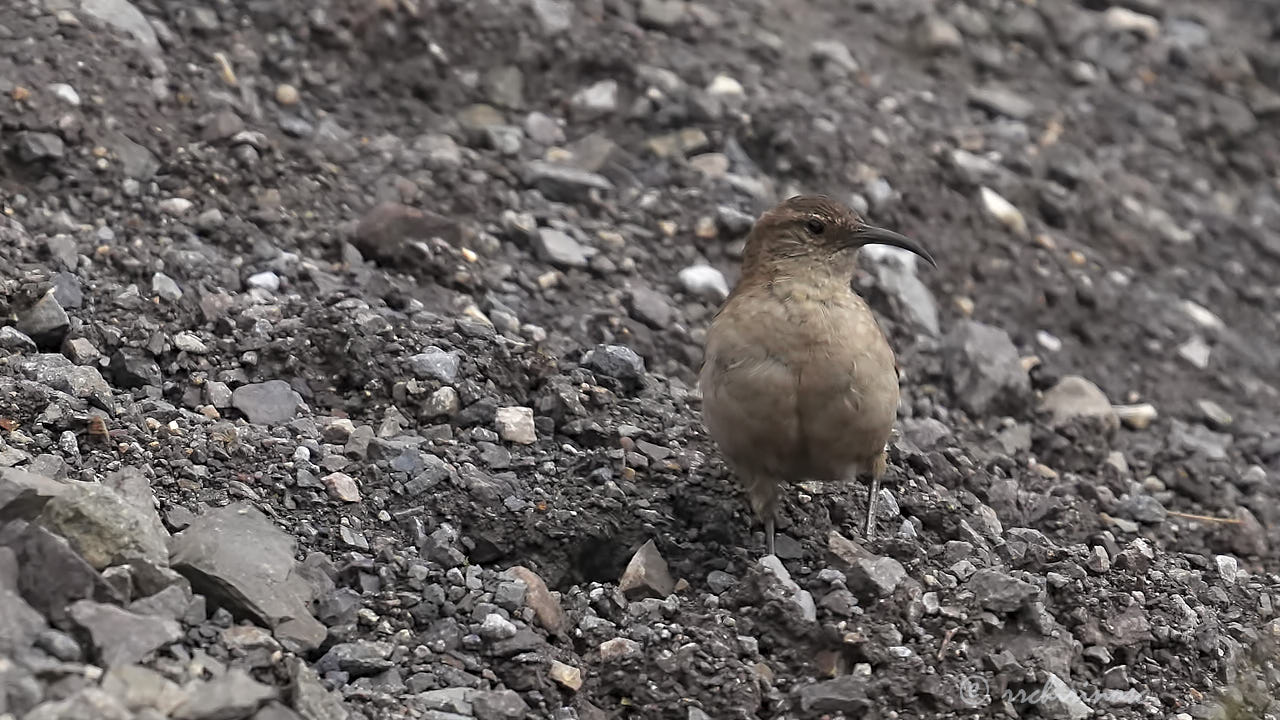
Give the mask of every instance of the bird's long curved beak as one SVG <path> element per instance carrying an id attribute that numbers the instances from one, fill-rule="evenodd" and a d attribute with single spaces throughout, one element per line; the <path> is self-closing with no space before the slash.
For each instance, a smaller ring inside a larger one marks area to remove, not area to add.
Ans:
<path id="1" fill-rule="evenodd" d="M 936 263 L 925 248 L 915 241 L 893 231 L 868 225 L 862 225 L 853 232 L 853 247 L 860 247 L 864 245 L 875 244 L 887 245 L 905 249 L 922 258 L 932 266 L 936 268 Z"/>

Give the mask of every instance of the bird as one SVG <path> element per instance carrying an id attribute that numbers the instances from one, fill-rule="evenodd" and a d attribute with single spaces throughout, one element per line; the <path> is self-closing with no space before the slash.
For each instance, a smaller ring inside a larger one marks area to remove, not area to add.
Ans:
<path id="1" fill-rule="evenodd" d="M 895 422 L 900 396 L 898 359 L 868 303 L 852 289 L 858 248 L 870 244 L 895 246 L 919 256 L 936 269 L 936 262 L 921 244 L 896 232 L 868 224 L 856 211 L 826 195 L 794 195 L 761 215 L 751 227 L 742 256 L 740 278 L 709 323 L 698 380 L 704 425 L 727 465 L 746 492 L 752 511 L 763 522 L 768 555 L 775 553 L 775 517 L 784 485 L 798 481 L 851 482 L 870 476 L 864 537 L 871 538 L 880 479 L 887 469 L 886 446 Z"/>

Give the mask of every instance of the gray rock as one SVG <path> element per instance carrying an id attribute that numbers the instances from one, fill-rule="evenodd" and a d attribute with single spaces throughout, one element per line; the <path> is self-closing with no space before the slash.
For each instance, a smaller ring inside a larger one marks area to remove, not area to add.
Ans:
<path id="1" fill-rule="evenodd" d="M 164 273 L 156 272 L 152 278 L 152 292 L 161 298 L 171 302 L 179 300 L 183 296 L 183 292 L 175 280 Z"/>
<path id="2" fill-rule="evenodd" d="M 479 720 L 514 720 L 525 718 L 530 709 L 527 704 L 519 694 L 511 690 L 494 690 L 490 691 L 479 691 L 474 694 L 471 699 L 473 715 Z"/>
<path id="3" fill-rule="evenodd" d="M 307 720 L 292 709 L 278 702 L 269 702 L 260 709 L 252 716 L 251 720 Z"/>
<path id="4" fill-rule="evenodd" d="M 194 590 L 241 616 L 247 616 L 262 626 L 274 629 L 291 622 L 289 642 L 279 637 L 285 648 L 294 651 L 315 649 L 326 636 L 325 628 L 310 614 L 307 606 L 315 592 L 299 572 L 295 558 L 295 539 L 272 524 L 262 513 L 245 503 L 237 503 L 205 513 L 171 540 L 171 566 L 190 580 Z"/>
<path id="5" fill-rule="evenodd" d="M 6 523 L 14 519 L 31 520 L 38 516 L 50 500 L 66 492 L 70 486 L 65 483 L 34 473 L 19 469 L 6 467 L 0 469 L 0 523 Z"/>
<path id="6" fill-rule="evenodd" d="M 331 672 L 335 670 L 347 673 L 353 677 L 365 677 L 379 674 L 393 667 L 394 663 L 389 658 L 395 646 L 388 643 L 362 640 L 348 643 L 339 643 L 330 648 L 316 664 L 316 670 L 320 672 Z"/>
<path id="7" fill-rule="evenodd" d="M 88 635 L 92 649 L 100 662 L 107 667 L 137 663 L 158 649 L 183 639 L 182 628 L 175 620 L 160 617 L 138 615 L 115 606 L 87 600 L 79 600 L 68 608 L 70 619 Z"/>
<path id="8" fill-rule="evenodd" d="M 592 371 L 604 376 L 625 381 L 638 381 L 644 379 L 645 367 L 643 359 L 628 347 L 619 345 L 599 345 L 586 353 L 583 359 L 583 366 Z"/>
<path id="9" fill-rule="evenodd" d="M 70 323 L 70 318 L 56 298 L 52 287 L 32 306 L 18 315 L 16 326 L 18 330 L 30 337 L 36 344 L 43 348 L 58 348 L 66 336 Z"/>
<path id="10" fill-rule="evenodd" d="M 248 384 L 237 387 L 232 396 L 232 405 L 246 416 L 251 424 L 276 425 L 286 423 L 294 418 L 303 401 L 300 395 L 284 380 L 271 380 L 261 383 Z"/>
<path id="11" fill-rule="evenodd" d="M 121 132 L 115 132 L 107 135 L 102 143 L 117 156 L 121 169 L 127 177 L 139 180 L 146 180 L 153 176 L 159 168 L 160 163 L 156 156 L 147 148 L 135 142 Z M 110 2 L 113 0 L 104 0 Z"/>
<path id="12" fill-rule="evenodd" d="M 176 619 L 180 619 L 184 617 L 192 601 L 192 596 L 188 588 L 181 584 L 175 584 L 140 599 L 130 604 L 127 609 L 134 613 Z"/>
<path id="13" fill-rule="evenodd" d="M 325 689 L 316 673 L 302 659 L 294 657 L 286 661 L 292 682 L 289 693 L 291 706 L 306 720 L 347 720 L 350 716 L 339 695 Z"/>
<path id="14" fill-rule="evenodd" d="M 28 377 L 77 398 L 91 400 L 100 408 L 111 409 L 112 389 L 96 368 L 85 366 L 78 366 L 62 355 L 49 353 L 22 359 L 18 364 L 19 370 Z"/>
<path id="15" fill-rule="evenodd" d="M 147 351 L 134 348 L 121 348 L 112 354 L 107 372 L 116 386 L 128 389 L 134 389 L 146 387 L 158 387 L 163 384 L 163 377 L 160 367 Z"/>
<path id="16" fill-rule="evenodd" d="M 113 475 L 111 484 L 98 485 L 86 484 L 68 485 L 69 489 L 49 501 L 38 521 L 64 537 L 98 571 L 134 559 L 144 559 L 162 567 L 167 566 L 169 535 L 155 509 L 147 480 L 137 469 L 129 468 Z M 136 494 L 131 497 L 114 489 L 122 483 L 132 484 Z M 140 482 L 143 493 L 136 493 Z"/>
<path id="17" fill-rule="evenodd" d="M 1027 407 L 1031 395 L 1030 380 L 1022 366 L 1018 351 L 1005 331 L 988 325 L 965 319 L 945 337 L 947 363 L 954 394 L 965 411 L 979 417 L 991 414 L 1018 415 Z"/>
<path id="18" fill-rule="evenodd" d="M 846 575 L 849 588 L 863 597 L 876 598 L 890 596 L 907 574 L 905 568 L 895 559 L 888 557 L 869 557 L 859 559 L 851 565 Z"/>
<path id="19" fill-rule="evenodd" d="M 589 201 L 592 191 L 609 192 L 615 187 L 608 179 L 598 174 L 567 166 L 540 160 L 535 160 L 525 164 L 523 176 L 525 184 L 536 189 L 551 201 L 576 203 Z"/>
<path id="20" fill-rule="evenodd" d="M 277 697 L 277 690 L 255 680 L 240 668 L 232 668 L 223 675 L 210 681 L 195 681 L 186 687 L 186 699 L 173 710 L 171 717 L 175 720 L 238 720 L 249 717 L 261 706 Z"/>
<path id="21" fill-rule="evenodd" d="M 631 288 L 626 297 L 626 303 L 629 313 L 634 317 L 652 328 L 660 330 L 670 327 L 675 316 L 675 310 L 671 305 L 668 298 L 665 294 L 646 287 Z"/>
<path id="22" fill-rule="evenodd" d="M 1093 715 L 1093 709 L 1081 699 L 1079 695 L 1072 689 L 1057 675 L 1048 671 L 1041 695 L 1042 700 L 1037 706 L 1037 714 L 1051 720 L 1085 720 Z"/>
<path id="23" fill-rule="evenodd" d="M 916 32 L 917 42 L 922 49 L 931 54 L 940 54 L 959 49 L 963 47 L 963 38 L 959 30 L 944 18 L 930 14 L 923 18 Z"/>
<path id="24" fill-rule="evenodd" d="M 572 28 L 572 3 L 561 0 L 533 0 L 532 6 L 535 14 L 544 32 L 549 35 L 559 34 Z"/>
<path id="25" fill-rule="evenodd" d="M 100 688 L 91 685 L 82 688 L 64 699 L 41 704 L 25 715 L 23 720 L 86 720 L 90 718 L 94 720 L 135 720 L 135 715 L 131 712 L 117 699 Z"/>
<path id="26" fill-rule="evenodd" d="M 447 352 L 436 346 L 430 346 L 421 353 L 411 356 L 408 360 L 410 370 L 417 378 L 432 379 L 445 384 L 451 384 L 457 380 L 460 363 L 460 355 L 456 352 Z"/>
<path id="27" fill-rule="evenodd" d="M 777 579 L 778 583 L 789 593 L 790 597 L 801 617 L 808 622 L 816 622 L 816 605 L 810 593 L 801 587 L 791 578 L 790 574 L 776 555 L 766 555 L 759 561 L 762 566 Z"/>
<path id="28" fill-rule="evenodd" d="M 1019 120 L 1024 120 L 1036 112 L 1036 106 L 1032 101 L 1006 88 L 994 85 L 990 85 L 983 87 L 969 89 L 968 100 L 970 104 L 993 113 Z"/>
<path id="29" fill-rule="evenodd" d="M 25 163 L 59 160 L 65 155 L 65 146 L 63 140 L 58 136 L 50 133 L 36 132 L 22 132 L 17 135 L 15 147 L 19 160 Z"/>
<path id="30" fill-rule="evenodd" d="M 678 277 L 684 290 L 691 295 L 718 302 L 722 301 L 731 293 L 724 275 L 719 270 L 708 265 L 699 264 L 684 268 L 679 272 Z"/>
<path id="31" fill-rule="evenodd" d="M 860 69 L 860 65 L 844 42 L 837 40 L 817 40 L 810 45 L 810 55 L 815 61 L 828 66 L 834 66 L 847 73 L 857 73 Z"/>
<path id="32" fill-rule="evenodd" d="M 46 627 L 45 618 L 25 601 L 14 588 L 0 586 L 0 656 L 13 657 L 31 646 Z"/>
<path id="33" fill-rule="evenodd" d="M 570 105 L 575 120 L 588 120 L 613 113 L 617 110 L 618 102 L 618 81 L 610 79 L 598 81 L 574 94 L 570 100 Z"/>
<path id="34" fill-rule="evenodd" d="M 156 33 L 145 15 L 127 0 L 80 0 L 81 11 L 129 35 L 140 45 L 142 50 L 150 54 L 158 54 L 161 49 Z"/>
<path id="35" fill-rule="evenodd" d="M 882 290 L 895 299 L 904 311 L 908 320 L 916 327 L 932 336 L 937 336 L 940 332 L 938 309 L 932 293 L 914 273 L 895 262 L 883 262 L 876 265 L 875 271 L 878 282 Z"/>
<path id="36" fill-rule="evenodd" d="M 37 344 L 32 338 L 16 328 L 9 326 L 0 327 L 0 349 L 18 352 L 34 352 L 38 350 Z"/>
<path id="37" fill-rule="evenodd" d="M 36 639 L 35 645 L 54 657 L 65 662 L 80 662 L 84 660 L 82 648 L 76 640 L 66 633 L 56 629 L 51 628 L 40 631 Z M 43 618 L 39 619 L 37 626 L 43 626 Z"/>
<path id="38" fill-rule="evenodd" d="M 17 560 L 18 576 L 18 589 L 22 595 L 35 609 L 55 622 L 65 620 L 67 607 L 76 600 L 86 599 L 119 603 L 122 599 L 100 574 L 77 553 L 66 540 L 35 524 L 30 524 L 8 542 Z"/>
<path id="39" fill-rule="evenodd" d="M 674 592 L 674 583 L 665 560 L 661 555 L 652 538 L 641 546 L 630 561 L 619 581 L 618 588 L 628 599 L 635 600 L 647 597 L 665 598 Z"/>
<path id="40" fill-rule="evenodd" d="M 847 675 L 830 680 L 801 687 L 798 691 L 801 707 L 805 712 L 824 713 L 848 713 L 856 717 L 866 712 L 872 705 L 867 693 L 867 678 L 859 675 Z"/>
<path id="41" fill-rule="evenodd" d="M 539 258 L 554 265 L 564 268 L 584 268 L 588 266 L 591 256 L 595 254 L 594 249 L 583 246 L 567 233 L 551 228 L 544 227 L 539 229 L 534 242 L 534 248 Z"/>
<path id="42" fill-rule="evenodd" d="M 1003 613 L 1014 612 L 1031 603 L 1040 592 L 1036 586 L 1013 577 L 997 569 L 985 568 L 974 573 L 970 578 L 967 586 L 974 594 L 979 604 L 983 607 L 994 612 Z"/>
<path id="43" fill-rule="evenodd" d="M 102 688 L 124 703 L 126 707 L 135 712 L 141 712 L 148 709 L 161 713 L 165 717 L 169 717 L 173 709 L 187 698 L 181 687 L 156 671 L 142 666 L 134 665 L 123 665 L 111 669 L 103 678 Z"/>
<path id="44" fill-rule="evenodd" d="M 1167 517 L 1168 512 L 1158 499 L 1144 493 L 1138 492 L 1124 496 L 1117 505 L 1117 514 L 1130 518 L 1138 522 L 1153 524 L 1163 523 Z"/>
<path id="45" fill-rule="evenodd" d="M 1050 414 L 1052 426 L 1058 427 L 1080 420 L 1095 421 L 1108 431 L 1113 431 L 1119 428 L 1119 420 L 1109 400 L 1100 388 L 1085 378 L 1074 375 L 1062 377 L 1057 384 L 1043 394 L 1040 405 L 1041 410 Z"/>
<path id="46" fill-rule="evenodd" d="M 642 26 L 659 29 L 670 29 L 685 23 L 688 19 L 687 3 L 682 0 L 641 0 L 637 9 L 637 19 Z"/>

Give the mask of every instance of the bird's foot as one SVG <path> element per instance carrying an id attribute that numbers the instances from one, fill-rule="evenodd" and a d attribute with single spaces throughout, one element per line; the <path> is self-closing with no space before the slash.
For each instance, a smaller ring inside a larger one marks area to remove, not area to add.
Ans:
<path id="1" fill-rule="evenodd" d="M 869 488 L 868 501 L 864 529 L 864 539 L 870 540 L 874 526 L 876 507 L 876 502 L 878 497 L 880 482 L 879 476 L 873 474 Z"/>

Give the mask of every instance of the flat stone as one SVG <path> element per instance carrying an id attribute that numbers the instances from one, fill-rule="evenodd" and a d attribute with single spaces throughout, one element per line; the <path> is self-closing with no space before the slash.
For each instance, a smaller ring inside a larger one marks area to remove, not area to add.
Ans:
<path id="1" fill-rule="evenodd" d="M 1000 613 L 1008 613 L 1016 611 L 1033 601 L 1037 596 L 1039 591 L 1036 586 L 1013 577 L 997 569 L 986 568 L 976 572 L 970 577 L 967 586 L 974 594 L 978 602 L 983 608 Z"/>
<path id="2" fill-rule="evenodd" d="M 587 267 L 593 252 L 566 233 L 556 229 L 543 227 L 539 229 L 534 245 L 537 255 L 544 261 L 563 268 L 583 268 Z"/>
<path id="3" fill-rule="evenodd" d="M 907 575 L 905 568 L 894 558 L 874 556 L 856 559 L 846 574 L 848 588 L 864 597 L 877 598 L 890 596 Z"/>
<path id="4" fill-rule="evenodd" d="M 1119 419 L 1109 400 L 1099 387 L 1085 378 L 1074 375 L 1062 377 L 1055 386 L 1044 392 L 1039 407 L 1051 416 L 1051 426 L 1060 427 L 1076 421 L 1095 421 L 1108 431 L 1113 431 L 1119 428 Z"/>
<path id="5" fill-rule="evenodd" d="M 512 690 L 477 691 L 472 698 L 472 708 L 474 716 L 479 720 L 514 720 L 525 718 L 530 709 L 527 704 L 519 694 Z"/>
<path id="6" fill-rule="evenodd" d="M 45 702 L 33 709 L 24 716 L 23 720 L 136 720 L 134 715 L 122 702 L 100 688 L 91 685 L 82 688 L 71 695 L 61 700 Z"/>
<path id="7" fill-rule="evenodd" d="M 102 683 L 102 688 L 122 702 L 132 712 L 141 712 L 147 709 L 157 711 L 168 718 L 173 709 L 186 699 L 181 687 L 156 671 L 139 665 L 122 665 L 113 668 L 105 674 Z"/>
<path id="8" fill-rule="evenodd" d="M 185 687 L 186 699 L 173 710 L 171 717 L 175 720 L 237 720 L 248 717 L 268 701 L 276 699 L 277 690 L 255 680 L 240 668 L 232 668 L 223 675 L 209 681 L 194 681 Z"/>
<path id="9" fill-rule="evenodd" d="M 299 625 L 291 635 L 291 640 L 311 642 L 326 635 L 324 628 L 310 613 L 307 606 L 314 592 L 298 569 L 295 559 L 295 539 L 277 527 L 259 511 L 243 502 L 209 511 L 172 539 L 170 565 L 189 579 L 195 591 L 228 608 L 235 615 L 246 617 L 273 630 L 290 620 Z M 296 651 L 284 638 L 279 638 L 287 650 Z M 298 634 L 299 629 L 312 631 Z"/>
<path id="10" fill-rule="evenodd" d="M 1032 101 L 1006 88 L 993 85 L 970 89 L 968 96 L 969 103 L 975 106 L 996 114 L 1019 120 L 1026 119 L 1036 112 L 1036 106 Z"/>
<path id="11" fill-rule="evenodd" d="M 799 689 L 801 708 L 807 712 L 822 713 L 847 713 L 856 717 L 866 712 L 871 706 L 871 701 L 867 694 L 867 678 L 859 675 L 847 675 L 838 678 L 804 686 Z"/>
<path id="12" fill-rule="evenodd" d="M 115 606 L 87 600 L 79 600 L 72 604 L 68 610 L 70 618 L 88 634 L 92 647 L 101 663 L 108 667 L 133 664 L 143 660 L 156 650 L 183 639 L 182 627 L 174 620 L 160 617 L 138 615 Z"/>
<path id="13" fill-rule="evenodd" d="M 232 406 L 244 414 L 252 424 L 278 425 L 293 420 L 303 401 L 301 396 L 284 380 L 272 380 L 261 383 L 248 384 L 237 387 L 232 396 Z"/>
<path id="14" fill-rule="evenodd" d="M 538 190 L 550 200 L 558 202 L 585 202 L 589 200 L 592 192 L 608 192 L 614 188 L 613 183 L 601 175 L 572 167 L 535 159 L 525 165 L 523 177 L 525 184 Z"/>

